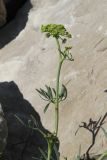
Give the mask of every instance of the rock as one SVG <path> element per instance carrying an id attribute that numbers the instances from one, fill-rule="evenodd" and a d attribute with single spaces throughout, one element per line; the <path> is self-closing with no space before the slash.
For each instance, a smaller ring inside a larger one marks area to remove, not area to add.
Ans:
<path id="1" fill-rule="evenodd" d="M 7 23 L 14 18 L 17 12 L 23 5 L 27 0 L 13 0 L 15 1 L 11 0 L 0 0 L 0 27 L 1 27 L 6 23 Z"/>
<path id="2" fill-rule="evenodd" d="M 80 144 L 81 146 L 81 154 L 83 154 L 89 146 L 91 139 L 89 133 L 81 129 L 75 137 L 75 133 L 82 121 L 88 122 L 90 117 L 96 120 L 107 111 L 107 93 L 103 92 L 107 89 L 107 0 L 31 0 L 33 3 L 33 8 L 27 14 L 29 15 L 27 23 L 23 29 L 19 30 L 23 24 L 23 22 L 25 9 L 21 9 L 18 13 L 19 16 L 14 19 L 10 26 L 0 32 L 0 46 L 3 40 L 4 44 L 0 50 L 0 81 L 14 81 L 19 87 L 25 98 L 30 101 L 41 117 L 42 122 L 45 127 L 53 132 L 54 124 L 54 120 L 53 107 L 50 108 L 45 115 L 43 114 L 44 103 L 36 93 L 34 89 L 42 87 L 46 84 L 54 87 L 56 83 L 57 57 L 55 41 L 51 39 L 46 39 L 44 35 L 40 33 L 40 28 L 41 24 L 53 23 L 64 24 L 67 29 L 71 32 L 73 38 L 69 41 L 69 45 L 72 45 L 72 52 L 74 60 L 72 63 L 66 62 L 63 67 L 61 79 L 63 84 L 67 84 L 68 94 L 67 100 L 62 105 L 60 108 L 60 125 L 59 129 L 60 147 L 61 155 L 68 156 L 68 159 L 72 159 L 78 153 Z M 96 144 L 91 152 L 94 153 L 99 154 L 107 148 L 107 146 L 104 135 L 101 130 L 96 140 Z M 17 33 L 17 29 L 19 31 L 16 37 L 13 33 Z M 10 37 L 14 37 L 9 40 L 7 45 L 7 40 Z M 107 128 L 106 122 L 104 128 Z"/>
<path id="3" fill-rule="evenodd" d="M 6 18 L 7 22 L 8 22 L 14 18 L 17 12 L 24 4 L 27 0 L 13 0 L 15 1 L 11 0 L 4 0 L 5 5 L 7 14 L 7 20 Z"/>
<path id="4" fill-rule="evenodd" d="M 39 148 L 41 148 L 43 150 L 47 150 L 47 143 L 43 136 L 37 131 L 34 131 L 28 127 L 28 121 L 32 121 L 31 114 L 35 119 L 39 129 L 46 133 L 48 132 L 42 125 L 39 114 L 35 111 L 29 102 L 23 98 L 23 96 L 20 92 L 17 86 L 14 82 L 3 82 L 5 83 L 0 83 L 0 101 L 3 107 L 3 108 L 7 122 L 8 129 L 8 133 L 7 144 L 3 157 L 4 159 L 9 160 L 32 160 L 32 156 L 38 158 L 40 158 L 41 154 L 40 156 Z M 26 127 L 20 123 L 20 121 L 15 117 L 18 117 L 25 125 L 26 123 Z M 5 138 L 4 135 L 3 133 L 3 137 Z M 34 125 L 33 121 L 32 124 L 33 125 Z M 0 144 L 1 146 L 1 142 Z"/>
<path id="5" fill-rule="evenodd" d="M 6 11 L 5 5 L 3 0 L 0 0 L 0 27 L 2 27 L 6 22 L 6 14 L 7 16 Z"/>
<path id="6" fill-rule="evenodd" d="M 1 105 L 0 106 L 0 156 L 4 150 L 6 145 L 7 135 L 8 133 L 6 120 L 5 120 L 3 111 Z"/>
<path id="7" fill-rule="evenodd" d="M 24 4 L 26 5 L 23 5 L 22 9 L 19 9 L 19 10 L 15 17 L 16 17 L 13 21 L 9 21 L 11 22 L 9 23 L 3 27 L 0 28 L 0 49 L 6 44 L 8 43 L 18 35 L 21 31 L 22 30 L 24 29 L 28 20 L 28 18 L 29 12 L 32 7 L 32 5 L 30 1 L 29 0 Z M 20 17 L 21 15 L 23 18 L 22 20 Z"/>

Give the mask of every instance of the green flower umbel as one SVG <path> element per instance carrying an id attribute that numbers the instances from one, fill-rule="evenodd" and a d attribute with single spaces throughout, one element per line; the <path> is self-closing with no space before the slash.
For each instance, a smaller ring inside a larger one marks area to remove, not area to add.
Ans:
<path id="1" fill-rule="evenodd" d="M 61 37 L 72 38 L 71 34 L 68 32 L 67 31 L 63 25 L 59 24 L 49 24 L 47 25 L 43 25 L 41 26 L 41 30 L 42 32 L 46 32 L 46 36 L 49 37 L 51 36 L 57 38 Z"/>

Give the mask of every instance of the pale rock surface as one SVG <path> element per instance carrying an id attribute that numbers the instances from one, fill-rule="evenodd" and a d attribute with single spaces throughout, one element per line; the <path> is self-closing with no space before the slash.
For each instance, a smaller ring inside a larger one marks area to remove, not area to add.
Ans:
<path id="1" fill-rule="evenodd" d="M 34 89 L 37 88 L 42 87 L 46 84 L 53 86 L 55 86 L 56 79 L 57 61 L 56 47 L 55 43 L 53 39 L 46 39 L 44 35 L 40 33 L 40 28 L 41 24 L 48 23 L 63 23 L 66 27 L 73 35 L 72 41 L 68 42 L 73 45 L 72 53 L 75 61 L 71 63 L 70 62 L 66 62 L 62 69 L 62 78 L 63 83 L 67 84 L 68 92 L 68 99 L 62 105 L 60 109 L 60 120 L 59 135 L 61 142 L 61 146 L 60 150 L 62 156 L 74 157 L 78 152 L 80 144 L 82 145 L 81 148 L 83 154 L 88 147 L 91 138 L 87 131 L 81 130 L 76 137 L 75 132 L 82 121 L 87 121 L 91 117 L 97 119 L 107 111 L 107 93 L 103 93 L 105 89 L 107 89 L 107 0 L 43 0 L 32 0 L 33 8 L 30 10 L 28 20 L 25 29 L 20 32 L 15 39 L 14 39 L 0 50 L 0 82 L 13 80 L 19 87 L 25 98 L 31 102 L 34 107 L 35 105 L 35 110 L 39 112 L 44 126 L 52 131 L 54 124 L 53 117 L 54 119 L 54 114 L 51 108 L 44 116 L 43 110 L 44 106 L 44 102 L 40 98 Z M 99 153 L 106 149 L 107 145 L 104 136 L 102 132 L 98 136 L 97 142 L 92 152 Z M 23 14 L 24 10 L 21 10 L 18 14 L 18 24 L 16 20 L 11 23 L 13 28 L 16 21 L 17 30 L 19 28 L 23 19 Z M 11 27 L 7 31 L 7 36 L 11 30 L 9 30 Z M 4 36 L 4 42 L 7 37 Z"/>

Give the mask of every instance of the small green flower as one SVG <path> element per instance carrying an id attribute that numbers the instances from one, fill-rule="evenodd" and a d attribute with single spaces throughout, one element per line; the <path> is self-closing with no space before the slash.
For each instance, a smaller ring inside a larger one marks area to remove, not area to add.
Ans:
<path id="1" fill-rule="evenodd" d="M 63 37 L 72 38 L 71 34 L 68 32 L 67 31 L 63 25 L 59 24 L 49 24 L 47 25 L 42 25 L 41 28 L 41 32 L 46 32 L 47 37 L 54 36 L 52 37 L 59 38 L 61 35 Z"/>
<path id="2" fill-rule="evenodd" d="M 66 50 L 68 51 L 72 49 L 72 46 L 66 46 L 65 49 Z"/>

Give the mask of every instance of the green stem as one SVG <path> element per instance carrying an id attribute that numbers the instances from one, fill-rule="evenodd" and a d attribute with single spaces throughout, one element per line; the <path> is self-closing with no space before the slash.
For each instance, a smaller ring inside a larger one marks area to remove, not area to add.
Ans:
<path id="1" fill-rule="evenodd" d="M 64 60 L 61 54 L 62 53 L 59 41 L 56 37 L 57 47 L 58 45 L 59 57 L 58 72 L 57 73 L 56 88 L 56 96 L 55 111 L 55 129 L 54 131 L 55 133 L 56 138 L 58 134 L 59 118 L 59 92 L 60 78 L 61 68 Z M 51 160 L 52 153 L 54 142 L 52 143 L 51 144 L 48 140 L 48 156 L 47 160 Z"/>
<path id="2" fill-rule="evenodd" d="M 49 142 L 48 143 L 48 156 L 47 160 L 51 160 L 52 150 L 52 148 L 53 144 Z"/>
<path id="3" fill-rule="evenodd" d="M 60 45 L 58 38 L 56 38 L 56 41 L 59 53 L 59 58 L 61 61 L 61 53 L 62 53 Z"/>
<path id="4" fill-rule="evenodd" d="M 61 54 L 62 50 L 61 52 L 60 44 L 57 38 L 56 37 L 57 47 L 58 45 L 59 57 L 59 63 L 57 75 L 56 86 L 56 98 L 55 111 L 55 133 L 56 137 L 58 133 L 59 119 L 59 92 L 60 78 L 60 74 L 63 61 Z"/>
<path id="5" fill-rule="evenodd" d="M 56 137 L 58 133 L 59 119 L 59 92 L 60 78 L 60 74 L 62 65 L 62 61 L 59 62 L 57 77 L 56 88 L 56 100 L 55 113 L 55 131 Z"/>

